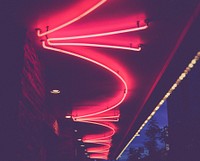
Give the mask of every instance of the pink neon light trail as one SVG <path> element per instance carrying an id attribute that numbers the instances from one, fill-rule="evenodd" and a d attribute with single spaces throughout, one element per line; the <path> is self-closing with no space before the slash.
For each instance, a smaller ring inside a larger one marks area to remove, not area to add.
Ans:
<path id="1" fill-rule="evenodd" d="M 77 47 L 78 46 L 83 46 L 97 48 L 110 48 L 114 49 L 127 50 L 140 51 L 142 47 L 132 47 L 116 45 L 103 44 L 87 43 L 78 42 L 74 43 L 69 41 L 74 40 L 81 40 L 87 38 L 103 37 L 131 32 L 147 29 L 147 25 L 142 26 L 134 27 L 127 29 L 118 30 L 101 33 L 96 33 L 88 35 L 81 35 L 65 37 L 50 37 L 53 32 L 55 36 L 56 31 L 62 29 L 86 16 L 91 13 L 106 2 L 108 0 L 101 0 L 96 4 L 92 7 L 83 13 L 71 20 L 57 27 L 45 32 L 41 33 L 41 29 L 36 32 L 39 37 L 47 36 L 47 40 L 42 42 L 42 46 L 46 49 L 76 57 L 77 58 L 82 59 L 91 63 L 106 70 L 107 72 L 111 73 L 114 77 L 120 81 L 124 89 L 121 91 L 122 95 L 117 101 L 116 99 L 114 104 L 109 107 L 105 107 L 104 109 L 98 109 L 94 112 L 89 112 L 85 114 L 72 115 L 72 119 L 76 122 L 80 122 L 104 127 L 108 129 L 108 131 L 102 134 L 95 134 L 86 136 L 81 139 L 85 143 L 90 143 L 103 145 L 100 147 L 87 148 L 87 152 L 91 154 L 88 157 L 93 158 L 107 159 L 111 145 L 112 136 L 116 133 L 116 126 L 111 122 L 116 122 L 119 120 L 120 114 L 114 115 L 108 115 L 107 113 L 112 110 L 120 106 L 126 98 L 128 90 L 128 86 L 126 80 L 117 72 L 111 68 L 106 64 L 104 64 L 75 52 L 68 51 L 66 47 L 71 46 Z M 66 40 L 68 42 L 62 42 Z"/>

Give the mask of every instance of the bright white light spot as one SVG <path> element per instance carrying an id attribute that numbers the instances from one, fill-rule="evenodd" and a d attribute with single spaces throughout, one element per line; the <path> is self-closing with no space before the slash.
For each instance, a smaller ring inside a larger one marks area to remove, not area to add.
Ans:
<path id="1" fill-rule="evenodd" d="M 176 82 L 172 87 L 173 91 L 177 86 Z"/>
<path id="2" fill-rule="evenodd" d="M 65 118 L 70 119 L 72 117 L 70 115 L 66 115 Z"/>
<path id="3" fill-rule="evenodd" d="M 191 62 L 193 65 L 196 64 L 196 59 L 193 59 Z"/>
<path id="4" fill-rule="evenodd" d="M 59 94 L 60 92 L 60 90 L 56 89 L 54 89 L 50 91 L 50 93 L 55 94 Z"/>
<path id="5" fill-rule="evenodd" d="M 200 56 L 200 50 L 197 54 L 197 56 Z"/>
<path id="6" fill-rule="evenodd" d="M 193 64 L 191 62 L 188 66 L 191 68 L 193 68 Z"/>

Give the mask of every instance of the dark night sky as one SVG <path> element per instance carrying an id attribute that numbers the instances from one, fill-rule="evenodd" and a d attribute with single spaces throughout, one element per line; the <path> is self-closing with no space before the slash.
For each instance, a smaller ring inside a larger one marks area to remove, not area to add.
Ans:
<path id="1" fill-rule="evenodd" d="M 130 146 L 131 147 L 135 148 L 143 146 L 143 142 L 144 143 L 146 138 L 145 135 L 145 131 L 148 126 L 148 122 L 147 124 L 140 133 L 140 136 L 136 137 L 128 147 L 122 155 L 120 159 L 120 161 L 123 161 L 124 158 L 126 161 L 128 154 Z M 167 102 L 165 102 L 156 113 L 153 117 L 158 123 L 159 127 L 161 128 L 167 125 L 168 125 L 168 119 L 167 106 Z"/>

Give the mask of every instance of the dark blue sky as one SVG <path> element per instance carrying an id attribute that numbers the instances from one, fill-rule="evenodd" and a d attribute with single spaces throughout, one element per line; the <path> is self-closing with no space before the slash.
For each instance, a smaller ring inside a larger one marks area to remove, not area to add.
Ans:
<path id="1" fill-rule="evenodd" d="M 127 150 L 131 147 L 135 148 L 143 146 L 143 144 L 145 141 L 145 130 L 148 126 L 148 122 L 147 124 L 140 133 L 140 136 L 136 137 L 129 146 L 124 152 L 120 158 L 120 161 L 123 161 L 127 159 L 128 154 L 129 150 Z M 161 128 L 167 125 L 168 125 L 168 117 L 167 106 L 167 102 L 165 102 L 156 113 L 153 117 L 158 123 L 159 127 L 161 127 Z"/>

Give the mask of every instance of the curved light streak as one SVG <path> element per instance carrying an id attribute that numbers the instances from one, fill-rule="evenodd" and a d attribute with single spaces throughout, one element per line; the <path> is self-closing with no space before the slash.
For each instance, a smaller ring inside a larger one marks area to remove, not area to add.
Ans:
<path id="1" fill-rule="evenodd" d="M 54 41 L 67 40 L 83 39 L 86 38 L 98 37 L 107 36 L 113 35 L 126 33 L 131 32 L 143 30 L 148 28 L 148 25 L 146 25 L 139 27 L 135 27 L 127 29 L 119 30 L 108 32 L 101 33 L 95 34 L 82 35 L 78 36 L 65 37 L 53 38 L 49 38 L 50 41 Z"/>
<path id="2" fill-rule="evenodd" d="M 66 42 L 62 43 L 58 43 L 60 42 L 52 43 L 49 39 L 48 43 L 49 45 L 56 46 L 79 46 L 94 47 L 106 48 L 119 49 L 126 50 L 137 51 L 141 51 L 141 47 L 132 47 L 120 46 L 110 45 L 100 44 L 84 43 L 64 43 Z"/>
<path id="3" fill-rule="evenodd" d="M 111 131 L 112 132 L 107 135 L 104 134 L 104 136 L 100 135 L 101 136 L 96 135 L 94 139 L 94 136 L 88 136 L 87 138 L 83 138 L 82 141 L 85 143 L 90 143 L 104 145 L 99 147 L 94 148 L 92 149 L 94 150 L 89 150 L 93 148 L 90 148 L 89 148 L 85 150 L 89 153 L 98 154 L 103 153 L 104 155 L 107 151 L 108 153 L 111 146 L 110 143 L 111 145 L 111 140 L 112 136 L 116 133 L 115 127 L 114 129 L 112 126 L 105 124 L 107 123 L 102 123 L 91 121 L 80 121 L 83 122 L 93 124 L 105 127 L 111 130 Z"/>
<path id="4" fill-rule="evenodd" d="M 105 154 L 106 152 L 108 155 L 109 151 L 109 150 L 111 146 L 111 139 L 107 138 L 106 140 L 101 140 L 97 139 L 99 140 L 93 139 L 88 140 L 86 139 L 82 141 L 85 143 L 101 145 L 97 147 L 88 148 L 85 150 L 89 153 L 93 153 L 93 154 L 97 153 L 101 153 Z"/>
<path id="5" fill-rule="evenodd" d="M 61 29 L 75 22 L 84 17 L 96 9 L 107 1 L 108 0 L 102 0 L 99 2 L 91 8 L 89 9 L 85 12 L 73 19 L 72 20 L 65 23 L 57 27 L 45 32 L 41 33 L 40 34 L 41 30 L 38 30 L 37 34 L 39 37 L 44 36 L 51 33 Z"/>
<path id="6" fill-rule="evenodd" d="M 92 121 L 81 121 L 81 122 L 93 124 L 105 127 L 111 130 L 111 133 L 107 135 L 102 137 L 102 136 L 98 138 L 97 136 L 95 139 L 91 138 L 92 139 L 84 139 L 81 141 L 86 142 L 93 142 L 93 140 L 100 140 L 100 141 L 103 140 L 109 139 L 110 141 L 110 138 L 114 135 L 116 131 L 115 128 L 114 128 L 110 126 L 105 123 L 101 123 Z"/>
<path id="7" fill-rule="evenodd" d="M 111 147 L 107 148 L 105 151 L 105 149 L 95 148 L 91 149 L 87 149 L 85 150 L 89 153 L 108 153 L 109 152 L 109 148 Z"/>
<path id="8" fill-rule="evenodd" d="M 120 115 L 115 115 L 117 116 L 108 116 L 94 117 L 89 118 L 89 119 L 93 121 L 108 122 L 118 122 L 119 120 Z M 87 122 L 88 118 L 80 118 L 79 121 L 79 122 L 84 121 L 86 120 Z"/>
<path id="9" fill-rule="evenodd" d="M 94 143 L 96 144 L 103 145 L 108 145 L 109 144 L 110 145 L 112 141 L 111 137 L 110 139 L 103 140 L 99 140 L 93 139 L 95 140 L 91 140 L 90 139 L 90 143 Z M 86 143 L 89 143 L 89 142 L 87 142 L 88 140 L 83 138 L 82 140 L 85 140 L 82 142 Z"/>
<path id="10" fill-rule="evenodd" d="M 119 78 L 124 83 L 125 89 L 123 92 L 124 93 L 122 98 L 119 102 L 107 109 L 94 113 L 86 115 L 84 115 L 76 117 L 72 116 L 73 121 L 82 122 L 93 124 L 95 124 L 99 126 L 103 126 L 111 130 L 111 132 L 109 135 L 98 137 L 100 138 L 96 137 L 95 139 L 82 139 L 83 142 L 88 143 L 95 143 L 96 145 L 97 141 L 99 144 L 105 145 L 106 140 L 108 143 L 114 134 L 115 134 L 116 130 L 112 127 L 104 123 L 99 123 L 99 122 L 115 118 L 115 119 L 117 118 L 118 120 L 119 115 L 115 116 L 109 116 L 101 118 L 96 117 L 98 118 L 93 117 L 92 119 L 92 116 L 96 116 L 99 114 L 100 114 L 104 113 L 113 109 L 122 103 L 125 98 L 127 94 L 127 90 L 128 88 L 126 83 L 124 79 L 116 72 L 103 64 L 100 63 L 91 59 L 75 53 L 67 51 L 52 47 L 46 46 L 45 42 L 43 40 L 42 45 L 45 49 L 47 49 L 59 52 L 70 55 L 86 60 L 104 68 L 111 72 Z M 112 120 L 115 121 L 117 120 Z M 99 151 L 98 153 L 100 153 Z M 96 154 L 95 152 L 94 154 Z M 95 122 L 96 121 L 98 122 Z"/>
<path id="11" fill-rule="evenodd" d="M 106 154 L 91 154 L 88 156 L 92 159 L 103 159 L 107 160 L 108 158 Z"/>
<path id="12" fill-rule="evenodd" d="M 95 64 L 103 68 L 112 73 L 118 78 L 120 79 L 123 84 L 125 89 L 124 89 L 122 98 L 114 105 L 103 110 L 93 113 L 80 116 L 72 116 L 72 118 L 74 121 L 78 121 L 81 118 L 87 118 L 89 117 L 98 115 L 104 113 L 113 109 L 120 105 L 124 100 L 126 98 L 128 89 L 127 83 L 125 81 L 122 77 L 121 75 L 120 75 L 116 72 L 107 66 L 94 60 L 78 54 L 64 50 L 48 46 L 47 47 L 44 41 L 42 43 L 43 48 L 50 50 L 56 51 L 59 52 L 73 56 L 80 58 Z"/>
<path id="13" fill-rule="evenodd" d="M 91 153 L 108 153 L 111 146 L 108 142 L 107 144 L 98 144 L 103 146 L 98 147 L 91 147 L 86 149 L 86 152 Z"/>
<path id="14" fill-rule="evenodd" d="M 75 43 L 67 42 L 59 42 L 65 40 L 71 40 L 89 38 L 107 36 L 126 33 L 136 31 L 147 29 L 147 25 L 129 28 L 127 29 L 117 30 L 113 31 L 94 34 L 83 35 L 75 36 L 52 38 L 48 38 L 50 34 L 67 26 L 77 21 L 87 15 L 106 2 L 108 0 L 102 0 L 89 9 L 75 18 L 57 27 L 45 32 L 41 33 L 41 30 L 37 30 L 38 37 L 46 36 L 47 41 L 42 41 L 43 48 L 54 51 L 73 56 L 84 60 L 92 63 L 103 68 L 113 74 L 117 78 L 121 81 L 124 87 L 122 97 L 111 106 L 109 107 L 105 107 L 105 109 L 96 111 L 97 112 L 89 113 L 77 116 L 69 116 L 74 120 L 72 121 L 87 123 L 105 127 L 109 129 L 109 132 L 103 134 L 97 135 L 91 135 L 87 137 L 82 138 L 82 142 L 87 143 L 98 144 L 102 146 L 98 147 L 90 148 L 86 149 L 88 153 L 92 153 L 88 156 L 91 158 L 100 159 L 108 159 L 109 150 L 111 146 L 112 136 L 116 133 L 116 129 L 113 124 L 108 124 L 108 122 L 115 122 L 119 121 L 120 114 L 115 114 L 105 113 L 112 110 L 119 106 L 123 102 L 127 95 L 128 87 L 126 82 L 119 73 L 115 71 L 106 65 L 85 56 L 72 52 L 54 47 L 52 46 L 79 46 L 94 47 L 105 48 L 120 49 L 127 50 L 140 51 L 142 47 L 131 47 L 102 44 L 88 43 L 83 43 L 79 42 Z"/>
<path id="15" fill-rule="evenodd" d="M 103 145 L 110 148 L 111 146 L 111 144 L 112 140 L 110 139 L 111 140 L 107 139 L 108 140 L 100 140 L 102 141 L 95 144 L 102 145 Z M 87 149 L 93 148 L 95 147 L 91 147 Z"/>

